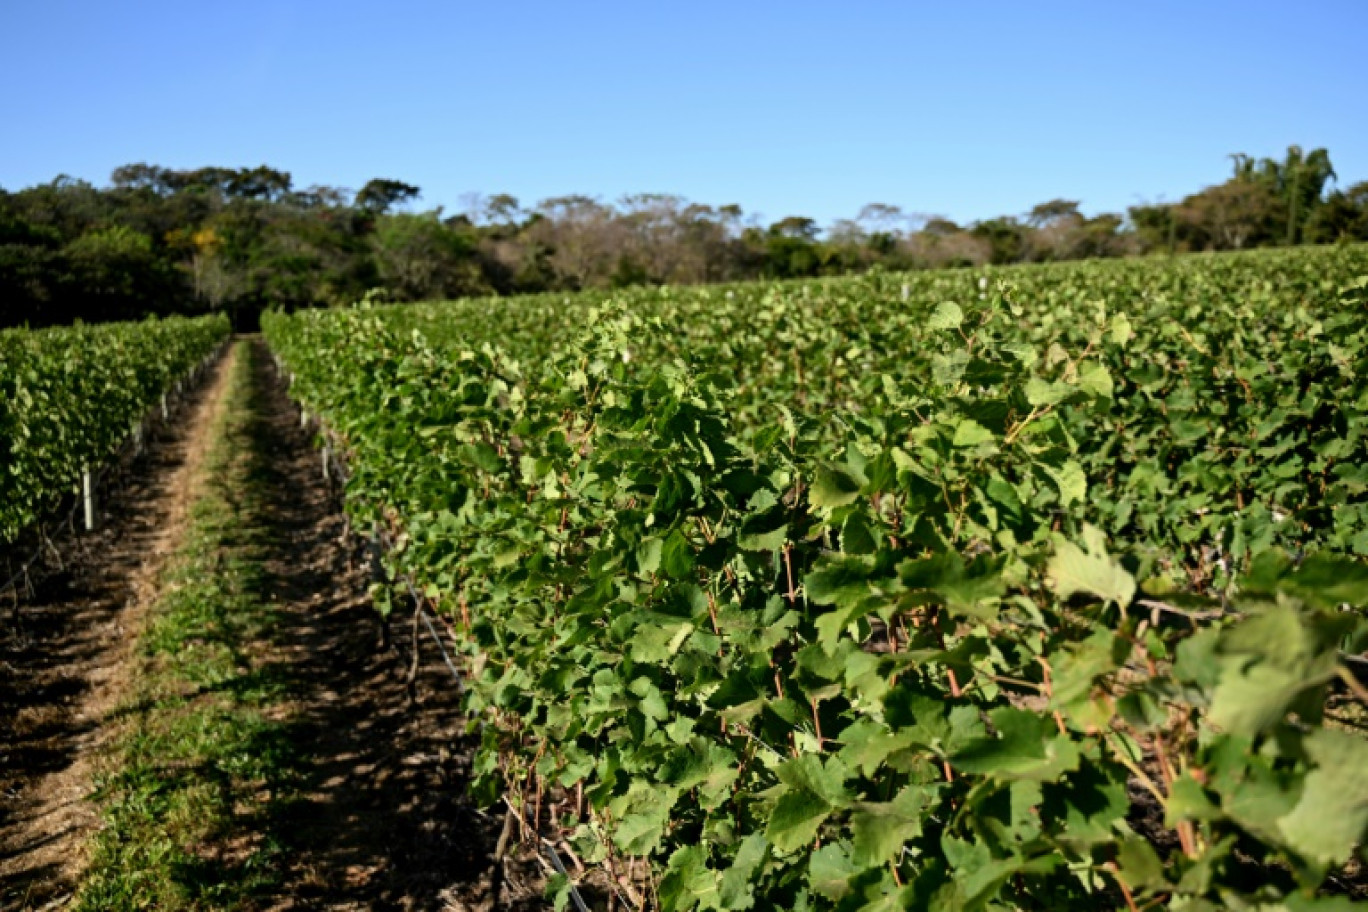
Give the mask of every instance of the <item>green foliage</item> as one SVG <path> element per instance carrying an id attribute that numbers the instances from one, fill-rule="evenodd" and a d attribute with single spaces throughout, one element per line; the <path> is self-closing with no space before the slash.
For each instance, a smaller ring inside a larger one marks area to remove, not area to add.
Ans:
<path id="1" fill-rule="evenodd" d="M 99 468 L 172 384 L 203 359 L 228 335 L 228 320 L 221 316 L 192 319 L 177 317 L 134 324 L 111 324 L 32 331 L 16 330 L 0 332 L 0 544 L 8 543 L 52 506 L 54 500 L 78 486 L 83 467 Z"/>
<path id="2" fill-rule="evenodd" d="M 893 206 L 871 202 L 857 216 L 822 227 L 808 217 L 790 215 L 764 228 L 735 205 L 710 206 L 663 194 L 635 194 L 609 205 L 585 196 L 550 197 L 526 208 L 508 194 L 496 194 L 462 214 L 404 211 L 421 193 L 418 187 L 392 179 L 371 179 L 357 192 L 322 185 L 296 190 L 291 174 L 268 167 L 172 169 L 139 163 L 115 168 L 109 189 L 64 177 L 13 193 L 0 190 L 0 326 L 100 322 L 158 314 L 227 310 L 239 330 L 253 330 L 260 309 L 342 305 L 381 287 L 390 300 L 430 300 L 448 296 L 710 283 L 760 278 L 793 279 L 885 270 L 1035 263 L 1140 254 L 1368 240 L 1368 182 L 1329 190 L 1334 173 L 1327 151 L 1290 148 L 1283 161 L 1236 156 L 1236 173 L 1230 181 L 1187 196 L 1179 204 L 1134 206 L 1126 219 L 1117 213 L 1081 214 L 1076 201 L 1057 199 L 1036 205 L 1024 218 L 1008 215 L 962 226 L 943 218 L 920 219 Z"/>
<path id="3" fill-rule="evenodd" d="M 484 731 L 476 791 L 526 805 L 538 789 L 582 790 L 586 812 L 568 822 L 581 858 L 651 857 L 663 909 L 1089 909 L 1156 903 L 1181 908 L 1314 906 L 1328 875 L 1349 861 L 1365 835 L 1363 735 L 1331 719 L 1346 704 L 1344 659 L 1368 646 L 1365 509 L 1368 319 L 1360 299 L 1364 251 L 1349 250 L 1048 269 L 1029 273 L 904 276 L 515 302 L 500 312 L 473 304 L 267 316 L 264 331 L 295 377 L 293 395 L 326 420 L 353 470 L 346 492 L 354 526 L 390 535 L 389 578 L 410 577 L 452 621 L 471 674 L 467 706 Z"/>

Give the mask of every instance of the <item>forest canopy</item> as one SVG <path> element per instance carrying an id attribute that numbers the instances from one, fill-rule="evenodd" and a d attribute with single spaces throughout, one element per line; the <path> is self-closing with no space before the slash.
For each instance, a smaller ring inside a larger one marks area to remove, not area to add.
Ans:
<path id="1" fill-rule="evenodd" d="M 1368 181 L 1340 188 L 1328 151 L 1292 146 L 1281 160 L 1234 155 L 1230 179 L 1171 204 L 1136 205 L 1124 213 L 1082 214 L 1077 200 L 1044 201 L 1027 213 L 963 224 L 877 202 L 823 230 L 812 218 L 791 215 L 767 224 L 735 205 L 707 206 L 672 195 L 640 194 L 609 203 L 582 194 L 552 198 L 528 206 L 506 193 L 480 198 L 459 214 L 415 208 L 421 189 L 397 179 L 376 178 L 355 191 L 327 186 L 295 187 L 292 174 L 269 167 L 179 170 L 134 163 L 115 169 L 106 188 L 65 177 L 14 193 L 0 189 L 0 327 L 134 319 L 149 314 L 226 311 L 240 328 L 251 327 L 263 307 L 299 308 L 349 303 L 374 290 L 393 301 L 649 284 L 679 284 L 843 274 L 872 268 L 915 269 L 1368 240 Z"/>

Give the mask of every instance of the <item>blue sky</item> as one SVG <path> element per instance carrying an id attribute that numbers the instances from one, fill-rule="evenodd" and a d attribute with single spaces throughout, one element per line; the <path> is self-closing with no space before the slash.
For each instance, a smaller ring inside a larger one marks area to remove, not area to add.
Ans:
<path id="1" fill-rule="evenodd" d="M 7 0 L 0 8 L 7 77 L 0 115 L 0 187 L 13 190 L 66 174 L 104 184 L 116 165 L 143 160 L 175 167 L 269 164 L 292 172 L 297 186 L 325 184 L 356 188 L 373 176 L 395 177 L 423 187 L 423 205 L 458 209 L 469 192 L 509 192 L 526 202 L 577 192 L 610 200 L 630 192 L 670 192 L 711 204 L 737 203 L 770 219 L 801 213 L 826 223 L 876 201 L 964 221 L 1023 211 L 1053 196 L 1079 199 L 1089 213 L 1182 195 L 1227 177 L 1231 152 L 1279 156 L 1290 143 L 1328 147 L 1343 184 L 1368 179 L 1368 2 L 959 2 L 675 2 L 483 3 L 237 2 L 233 3 Z"/>

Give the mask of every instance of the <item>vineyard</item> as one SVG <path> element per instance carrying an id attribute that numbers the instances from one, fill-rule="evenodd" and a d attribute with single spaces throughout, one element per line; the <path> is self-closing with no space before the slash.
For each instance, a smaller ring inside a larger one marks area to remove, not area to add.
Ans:
<path id="1" fill-rule="evenodd" d="M 139 428 L 146 415 L 160 403 L 165 413 L 167 393 L 227 338 L 230 329 L 225 316 L 190 319 L 178 317 L 146 322 L 0 332 L 0 546 L 11 544 L 19 534 L 39 521 L 62 496 L 79 489 L 82 473 L 100 468 Z"/>
<path id="2" fill-rule="evenodd" d="M 1243 254 L 493 300 L 266 315 L 262 327 L 301 407 L 320 422 L 325 465 L 344 467 L 350 527 L 384 554 L 375 605 L 414 623 L 431 610 L 449 636 L 480 745 L 473 790 L 607 878 L 629 904 L 664 909 L 1342 909 L 1368 896 L 1361 846 L 1368 822 L 1368 298 L 1368 249 L 1349 246 Z M 568 876 L 552 881 L 558 908 L 581 900 Z"/>

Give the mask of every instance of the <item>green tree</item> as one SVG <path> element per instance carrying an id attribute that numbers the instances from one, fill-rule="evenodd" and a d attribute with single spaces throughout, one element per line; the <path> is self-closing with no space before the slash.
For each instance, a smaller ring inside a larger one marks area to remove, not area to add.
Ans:
<path id="1" fill-rule="evenodd" d="M 103 319 L 134 319 L 146 313 L 168 312 L 175 308 L 169 293 L 173 278 L 166 264 L 155 256 L 150 237 L 126 227 L 116 225 L 90 231 L 67 244 L 63 252 L 70 268 L 65 280 L 74 288 L 75 295 L 85 299 L 93 311 Z"/>
<path id="2" fill-rule="evenodd" d="M 1176 250 L 1178 242 L 1178 222 L 1175 206 L 1162 204 L 1132 206 L 1128 210 L 1129 220 L 1140 248 L 1147 252 L 1161 250 L 1172 252 Z"/>
<path id="3" fill-rule="evenodd" d="M 357 193 L 355 203 L 358 208 L 377 214 L 385 214 L 397 205 L 412 201 L 420 195 L 420 188 L 397 180 L 377 178 L 370 181 Z"/>
<path id="4" fill-rule="evenodd" d="M 1346 190 L 1332 192 L 1313 212 L 1304 225 L 1303 240 L 1308 243 L 1327 243 L 1339 241 L 1368 241 L 1368 180 L 1353 185 Z"/>
<path id="5" fill-rule="evenodd" d="M 443 223 L 436 212 L 418 214 L 394 214 L 378 218 L 372 241 L 380 276 L 395 298 L 401 300 L 433 299 L 481 293 L 489 290 L 481 278 L 475 251 L 474 238 L 468 233 Z"/>
<path id="6" fill-rule="evenodd" d="M 1299 242 L 1303 226 L 1320 203 L 1326 186 L 1336 176 L 1327 150 L 1321 147 L 1305 154 L 1300 146 L 1294 145 L 1289 147 L 1282 163 L 1270 158 L 1255 159 L 1242 153 L 1233 155 L 1235 181 L 1258 184 L 1281 200 L 1285 217 L 1282 241 L 1290 246 Z"/>
<path id="7" fill-rule="evenodd" d="M 970 234 L 988 243 L 990 251 L 990 261 L 994 264 L 1007 264 L 1021 261 L 1025 256 L 1027 249 L 1024 227 L 1013 217 L 1005 216 L 978 223 L 972 227 Z"/>
<path id="8" fill-rule="evenodd" d="M 1277 241 L 1280 215 L 1284 210 L 1275 185 L 1265 180 L 1238 177 L 1188 197 L 1178 206 L 1175 216 L 1183 229 L 1183 235 L 1194 249 L 1238 249 Z"/>

